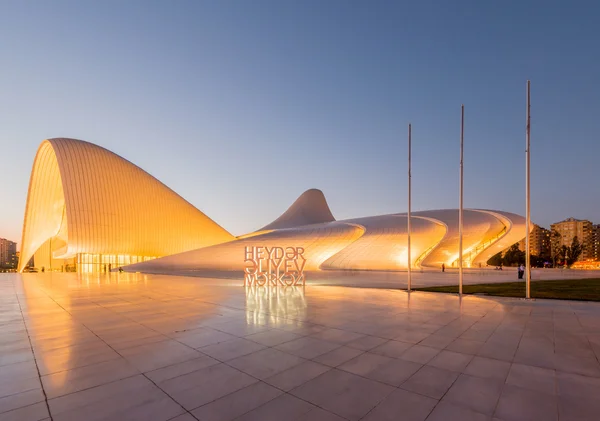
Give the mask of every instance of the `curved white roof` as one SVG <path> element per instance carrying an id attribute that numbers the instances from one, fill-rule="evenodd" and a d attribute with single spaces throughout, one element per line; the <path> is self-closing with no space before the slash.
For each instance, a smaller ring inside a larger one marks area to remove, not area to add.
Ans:
<path id="1" fill-rule="evenodd" d="M 335 221 L 322 191 L 317 189 L 309 189 L 302 194 L 281 216 L 271 223 L 260 229 L 260 231 L 289 228 L 303 226 L 313 224 L 331 222 Z"/>
<path id="2" fill-rule="evenodd" d="M 143 170 L 125 159 L 99 146 L 81 140 L 58 138 L 42 141 L 35 158 L 31 176 L 25 213 L 19 270 L 21 270 L 38 249 L 46 245 L 53 258 L 68 258 L 80 253 L 142 256 L 155 257 L 168 255 L 232 240 L 233 236 L 172 190 Z"/>
<path id="3" fill-rule="evenodd" d="M 335 221 L 320 190 L 308 190 L 279 218 L 251 236 L 244 236 L 234 241 L 129 266 L 129 270 L 157 272 L 172 270 L 216 270 L 241 271 L 244 267 L 244 251 L 246 246 L 286 247 L 291 246 L 305 248 L 306 270 L 403 270 L 408 268 L 407 237 L 407 214 L 395 214 Z M 458 209 L 444 209 L 428 211 L 413 212 L 411 238 L 411 267 L 421 267 L 458 266 Z M 524 217 L 506 212 L 472 209 L 465 209 L 464 214 L 463 245 L 463 264 L 468 267 L 484 263 L 492 255 L 523 238 L 525 234 Z"/>

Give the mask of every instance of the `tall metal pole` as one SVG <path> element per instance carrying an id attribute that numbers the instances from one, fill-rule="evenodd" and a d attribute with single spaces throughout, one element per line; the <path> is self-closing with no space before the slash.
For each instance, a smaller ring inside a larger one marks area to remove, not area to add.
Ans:
<path id="1" fill-rule="evenodd" d="M 460 147 L 460 177 L 459 200 L 459 295 L 462 296 L 463 292 L 463 156 L 464 134 L 464 105 L 461 105 L 461 124 Z"/>
<path id="2" fill-rule="evenodd" d="M 412 276 L 411 269 L 411 123 L 408 126 L 408 202 L 407 225 L 407 232 L 408 238 L 407 245 L 408 263 L 407 261 L 408 273 L 407 290 L 410 291 L 411 289 L 411 274 Z"/>
<path id="3" fill-rule="evenodd" d="M 526 265 L 525 269 L 526 273 L 526 298 L 529 299 L 530 295 L 531 270 L 530 265 L 530 82 L 528 79 L 527 83 L 526 106 L 526 242 L 525 246 L 526 250 Z"/>

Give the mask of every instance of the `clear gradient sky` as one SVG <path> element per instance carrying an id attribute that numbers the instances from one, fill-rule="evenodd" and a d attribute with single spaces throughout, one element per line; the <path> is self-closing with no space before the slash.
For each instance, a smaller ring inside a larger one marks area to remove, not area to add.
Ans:
<path id="1" fill-rule="evenodd" d="M 31 166 L 39 142 L 50 137 L 73 137 L 96 143 L 126 158 L 155 176 L 235 235 L 261 228 L 282 213 L 304 190 L 315 187 L 323 190 L 337 219 L 405 211 L 407 203 L 406 126 L 413 123 L 413 210 L 458 207 L 460 104 L 466 104 L 465 161 L 465 207 L 498 209 L 525 214 L 525 80 L 532 80 L 532 219 L 543 226 L 570 216 L 600 222 L 600 2 L 594 1 L 315 1 L 9 1 L 0 1 L 0 235 L 19 242 Z"/>

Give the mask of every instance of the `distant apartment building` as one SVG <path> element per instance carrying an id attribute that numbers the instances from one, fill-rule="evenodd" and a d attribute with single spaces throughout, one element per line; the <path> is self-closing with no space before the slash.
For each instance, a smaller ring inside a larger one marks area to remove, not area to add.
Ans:
<path id="1" fill-rule="evenodd" d="M 533 255 L 543 257 L 550 257 L 551 253 L 551 231 L 542 227 L 535 224 L 530 234 L 530 254 Z M 519 242 L 519 248 L 521 251 L 525 251 L 525 238 Z"/>
<path id="2" fill-rule="evenodd" d="M 564 245 L 570 247 L 575 236 L 577 237 L 579 242 L 584 246 L 583 252 L 578 260 L 580 261 L 594 258 L 594 248 L 595 228 L 591 221 L 585 220 L 580 220 L 573 218 L 569 218 L 551 225 L 551 232 L 552 254 L 555 252 L 554 248 L 560 248 Z M 555 233 L 557 233 L 555 238 Z"/>
<path id="3" fill-rule="evenodd" d="M 592 247 L 592 258 L 595 260 L 600 261 L 600 224 L 598 224 L 593 226 L 592 233 L 592 241 L 591 239 Z"/>
<path id="4" fill-rule="evenodd" d="M 17 244 L 9 240 L 0 237 L 0 267 L 9 268 L 15 268 L 17 264 Z"/>

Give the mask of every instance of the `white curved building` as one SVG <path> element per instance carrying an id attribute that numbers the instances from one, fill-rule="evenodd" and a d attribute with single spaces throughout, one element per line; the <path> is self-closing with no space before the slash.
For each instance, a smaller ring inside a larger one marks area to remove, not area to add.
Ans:
<path id="1" fill-rule="evenodd" d="M 299 247 L 304 250 L 305 270 L 374 270 L 389 271 L 423 267 L 458 267 L 458 210 L 453 209 L 412 212 L 411 259 L 409 264 L 407 249 L 407 214 L 395 214 L 336 221 L 322 192 L 315 189 L 307 190 L 278 218 L 258 231 L 236 238 L 165 185 L 132 163 L 101 147 L 81 140 L 58 138 L 43 141 L 36 155 L 31 176 L 25 214 L 19 270 L 34 256 L 36 266 L 54 270 L 105 271 L 123 266 L 130 271 L 164 272 L 173 271 L 242 271 L 244 267 L 244 253 L 247 247 Z M 464 210 L 463 252 L 464 266 L 471 267 L 483 264 L 494 254 L 522 239 L 525 235 L 525 221 L 523 217 L 506 212 L 474 209 Z"/>
<path id="2" fill-rule="evenodd" d="M 129 266 L 124 270 L 160 273 L 172 271 L 224 272 L 238 272 L 244 269 L 244 252 L 247 247 L 302 247 L 305 251 L 306 265 L 304 270 L 372 270 L 383 271 L 406 270 L 408 266 L 407 237 L 407 214 L 393 214 L 336 221 L 330 211 L 322 191 L 311 189 L 301 195 L 283 215 L 257 232 L 245 235 L 233 241 Z M 505 212 L 473 209 L 466 209 L 464 213 L 463 248 L 463 263 L 467 268 L 485 264 L 490 257 L 525 237 L 525 219 L 521 216 Z M 412 212 L 411 249 L 411 267 L 458 267 L 458 209 Z"/>
<path id="3" fill-rule="evenodd" d="M 34 161 L 29 187 L 24 221 L 19 268 L 20 272 L 33 255 L 37 268 L 56 269 L 78 268 L 83 271 L 102 271 L 115 267 L 234 240 L 233 236 L 180 196 L 146 172 L 125 159 L 101 147 L 81 140 L 59 138 L 42 141 Z"/>

